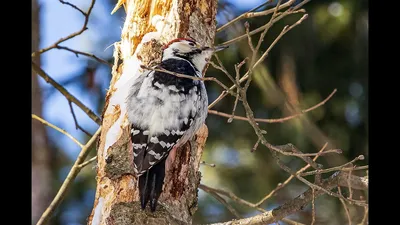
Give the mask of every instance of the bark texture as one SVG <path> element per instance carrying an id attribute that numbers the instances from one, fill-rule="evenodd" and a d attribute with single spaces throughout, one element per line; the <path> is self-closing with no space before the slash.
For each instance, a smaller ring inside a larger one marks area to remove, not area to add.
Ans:
<path id="1" fill-rule="evenodd" d="M 49 203 L 51 194 L 51 180 L 50 157 L 49 149 L 47 145 L 46 132 L 44 125 L 36 120 L 32 120 L 32 143 L 32 160 L 32 224 L 35 224 Z M 41 90 L 38 81 L 38 75 L 32 70 L 31 74 L 32 86 L 31 91 L 32 113 L 42 117 L 42 107 Z M 38 51 L 40 39 L 39 18 L 39 6 L 37 0 L 32 0 L 32 47 L 31 52 Z M 40 57 L 37 56 L 33 59 L 37 65 L 40 65 Z"/>
<path id="2" fill-rule="evenodd" d="M 163 191 L 159 200 L 157 211 L 153 214 L 147 209 L 143 212 L 140 207 L 137 185 L 133 170 L 133 155 L 129 139 L 129 130 L 125 111 L 121 101 L 117 104 L 115 98 L 120 98 L 117 94 L 127 76 L 134 76 L 135 71 L 141 68 L 132 66 L 137 64 L 148 65 L 159 62 L 161 58 L 161 45 L 172 39 L 180 37 L 190 37 L 204 45 L 213 46 L 216 27 L 215 19 L 217 7 L 217 0 L 132 0 L 123 2 L 127 14 L 121 37 L 121 41 L 115 45 L 113 75 L 107 95 L 103 114 L 102 131 L 98 145 L 98 157 L 97 186 L 94 206 L 87 224 L 99 225 L 164 224 L 191 224 L 193 215 L 197 208 L 197 194 L 201 175 L 199 171 L 200 160 L 208 133 L 207 127 L 204 125 L 198 132 L 195 138 L 179 149 L 168 159 L 174 163 L 167 169 Z M 157 38 L 148 38 L 151 32 L 156 33 Z"/>

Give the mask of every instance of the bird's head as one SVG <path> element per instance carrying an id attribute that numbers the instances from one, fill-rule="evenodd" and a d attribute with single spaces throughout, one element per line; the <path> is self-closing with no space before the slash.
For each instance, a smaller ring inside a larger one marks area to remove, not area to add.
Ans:
<path id="1" fill-rule="evenodd" d="M 187 60 L 191 62 L 196 68 L 198 71 L 202 72 L 205 66 L 209 61 L 214 53 L 221 50 L 227 48 L 227 46 L 219 46 L 213 47 L 203 46 L 191 39 L 187 38 L 177 38 L 167 43 L 163 48 L 163 56 L 162 61 L 171 58 L 182 58 Z"/>

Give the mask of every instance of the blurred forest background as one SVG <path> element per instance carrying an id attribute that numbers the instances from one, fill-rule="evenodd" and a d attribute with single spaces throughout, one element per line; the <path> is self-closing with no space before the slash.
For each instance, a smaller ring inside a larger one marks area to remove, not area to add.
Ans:
<path id="1" fill-rule="evenodd" d="M 255 72 L 254 81 L 248 92 L 249 102 L 258 118 L 278 118 L 294 114 L 296 110 L 311 107 L 324 99 L 336 88 L 337 92 L 325 105 L 298 118 L 284 123 L 264 124 L 260 126 L 268 132 L 266 137 L 270 143 L 278 145 L 292 143 L 304 152 L 316 152 L 328 141 L 328 149 L 343 149 L 343 154 L 321 156 L 318 162 L 330 167 L 342 164 L 361 154 L 368 158 L 368 0 L 312 0 L 303 7 L 309 15 L 308 19 L 285 35 L 272 50 L 268 58 Z M 230 191 L 251 202 L 257 202 L 288 177 L 271 158 L 270 153 L 265 147 L 259 147 L 254 153 L 250 152 L 257 140 L 254 130 L 247 122 L 236 120 L 227 124 L 227 118 L 210 114 L 207 120 L 209 135 L 203 157 L 207 163 L 214 163 L 217 167 L 201 166 L 202 184 Z M 36 224 L 39 216 L 48 205 L 65 178 L 81 149 L 63 134 L 32 120 L 32 205 L 32 224 Z M 110 67 L 84 56 L 77 57 L 72 52 L 54 49 L 41 55 L 40 62 L 42 69 L 100 116 L 103 108 L 105 96 L 111 78 Z M 119 41 L 125 13 L 122 8 L 114 14 L 109 15 L 117 0 L 97 0 L 88 24 L 89 29 L 79 36 L 62 44 L 68 47 L 93 54 L 113 64 L 113 43 Z M 84 21 L 81 13 L 58 1 L 32 0 L 32 51 L 46 47 L 81 28 Z M 67 131 L 83 143 L 87 142 L 90 137 L 76 128 L 67 100 L 55 89 L 38 76 L 32 72 L 32 112 Z M 92 209 L 95 191 L 95 162 L 81 171 L 62 203 L 48 224 L 54 225 L 84 225 Z M 219 202 L 199 189 L 199 208 L 195 215 L 195 224 L 232 220 L 234 216 Z M 339 200 L 329 196 L 322 196 L 316 200 L 317 224 L 347 224 L 346 216 Z M 264 0 L 219 0 L 218 27 L 244 12 L 260 4 Z M 272 209 L 304 192 L 308 187 L 295 179 L 261 206 L 265 209 Z M 234 65 L 250 54 L 246 39 L 235 44 L 218 55 L 228 70 L 234 74 Z M 215 43 L 221 43 L 244 33 L 244 22 L 248 20 L 251 30 L 266 23 L 270 16 L 240 21 L 217 35 Z M 286 24 L 291 24 L 300 18 L 301 14 L 289 16 L 277 23 L 270 29 L 262 46 L 262 50 L 266 49 Z M 98 126 L 83 112 L 74 106 L 79 125 L 93 135 Z M 228 96 L 213 109 L 230 114 L 235 98 Z M 309 224 L 311 211 L 309 206 L 289 218 Z M 256 210 L 228 201 L 244 217 L 259 214 Z M 213 101 L 221 92 L 221 88 L 212 82 L 208 82 L 209 102 Z M 359 223 L 362 219 L 364 208 L 355 206 L 349 206 L 353 221 Z M 282 157 L 287 165 L 295 170 L 305 165 L 300 159 L 292 157 Z M 210 66 L 207 73 L 230 85 L 230 81 L 220 72 Z M 71 0 L 70 2 L 86 11 L 91 0 Z M 244 111 L 239 104 L 235 115 L 244 115 Z M 96 156 L 94 147 L 89 157 Z M 367 193 L 357 193 L 366 197 Z M 273 3 L 262 8 L 272 7 Z M 252 40 L 258 40 L 257 34 Z"/>

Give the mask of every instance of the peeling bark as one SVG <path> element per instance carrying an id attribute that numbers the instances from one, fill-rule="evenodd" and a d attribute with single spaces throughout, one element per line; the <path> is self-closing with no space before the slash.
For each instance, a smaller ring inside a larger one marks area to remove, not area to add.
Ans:
<path id="1" fill-rule="evenodd" d="M 133 154 L 129 140 L 129 131 L 124 100 L 127 88 L 132 80 L 142 72 L 140 65 L 150 66 L 161 61 L 161 46 L 172 39 L 180 37 L 190 37 L 204 45 L 213 46 L 216 27 L 215 19 L 217 7 L 217 0 L 132 0 L 124 2 L 126 11 L 126 19 L 121 36 L 121 41 L 115 45 L 113 75 L 107 95 L 103 114 L 102 131 L 98 145 L 98 162 L 96 195 L 93 209 L 88 221 L 88 225 L 158 224 L 191 224 L 193 215 L 197 208 L 198 187 L 201 176 L 199 169 L 200 161 L 208 133 L 208 129 L 205 125 L 199 130 L 195 138 L 187 143 L 176 151 L 173 157 L 167 159 L 174 162 L 167 168 L 163 192 L 159 200 L 157 210 L 153 215 L 148 209 L 141 211 L 140 206 L 136 179 L 133 170 Z"/>

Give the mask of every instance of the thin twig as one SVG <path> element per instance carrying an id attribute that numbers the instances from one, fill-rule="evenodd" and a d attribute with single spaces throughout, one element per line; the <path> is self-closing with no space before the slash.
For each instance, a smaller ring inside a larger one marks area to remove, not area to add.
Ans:
<path id="1" fill-rule="evenodd" d="M 231 192 L 225 191 L 220 189 L 212 188 L 208 186 L 201 184 L 200 183 L 199 188 L 206 192 L 210 194 L 214 193 L 213 197 L 221 195 L 228 197 L 234 201 L 240 204 L 245 205 L 249 207 L 254 208 L 259 211 L 262 212 L 267 212 L 266 210 L 255 205 L 249 202 L 238 197 L 234 194 Z M 284 218 L 283 221 L 289 224 L 296 225 L 304 225 L 304 224 L 288 219 Z"/>
<path id="2" fill-rule="evenodd" d="M 255 152 L 258 147 L 259 144 L 261 140 L 259 138 L 251 150 L 251 152 Z"/>
<path id="3" fill-rule="evenodd" d="M 95 134 L 93 136 L 82 149 L 64 182 L 61 186 L 57 194 L 49 206 L 42 215 L 36 225 L 45 225 L 48 220 L 54 212 L 55 210 L 61 202 L 76 176 L 77 176 L 81 169 L 80 164 L 84 162 L 85 159 L 89 153 L 90 148 L 92 145 L 96 140 L 100 133 L 101 129 L 101 127 L 99 127 Z"/>
<path id="4" fill-rule="evenodd" d="M 32 114 L 32 118 L 37 120 L 46 125 L 56 130 L 70 138 L 73 141 L 79 146 L 80 146 L 81 148 L 85 146 L 83 145 L 76 139 L 70 134 L 64 130 L 58 127 L 43 119 L 34 114 Z"/>
<path id="5" fill-rule="evenodd" d="M 263 32 L 262 33 L 259 38 L 256 48 L 254 48 L 249 31 L 249 24 L 247 23 L 245 24 L 246 30 L 246 35 L 248 38 L 248 43 L 252 51 L 252 55 L 250 65 L 248 70 L 246 74 L 248 77 L 247 81 L 244 86 L 243 91 L 243 92 L 247 92 L 247 91 L 252 80 L 252 76 L 253 74 L 252 72 L 254 68 L 254 64 L 257 56 L 257 53 L 259 49 L 260 48 L 265 36 L 269 29 L 274 23 L 273 22 L 275 18 L 282 0 L 278 0 L 277 6 L 275 7 L 274 12 L 270 20 L 269 21 L 266 25 Z M 235 84 L 240 87 L 240 85 L 239 81 Z M 271 44 L 270 48 L 274 46 Z M 260 59 L 264 60 L 262 58 L 262 57 Z M 271 49 L 266 50 L 268 51 Z M 268 54 L 269 53 L 265 54 L 268 55 Z"/>
<path id="6" fill-rule="evenodd" d="M 346 167 L 353 164 L 353 163 L 357 161 L 365 159 L 364 158 L 364 156 L 362 155 L 359 156 L 349 162 L 346 163 L 342 165 L 325 169 L 317 171 L 316 170 L 308 172 L 302 173 L 301 172 L 300 176 L 305 176 L 314 175 L 317 173 L 326 173 L 336 171 L 345 171 L 354 170 L 357 168 L 349 168 L 345 169 L 345 167 Z M 364 169 L 366 168 L 361 168 Z"/>
<path id="7" fill-rule="evenodd" d="M 64 87 L 59 84 L 42 70 L 36 63 L 32 61 L 32 67 L 35 72 L 43 78 L 46 82 L 50 84 L 55 88 L 62 94 L 67 98 L 67 100 L 72 102 L 78 106 L 80 108 L 95 122 L 99 125 L 101 125 L 101 119 L 91 110 L 75 97 L 67 91 Z"/>
<path id="8" fill-rule="evenodd" d="M 235 93 L 226 86 L 220 81 L 214 77 L 199 77 L 187 75 L 179 73 L 173 72 L 163 69 L 153 68 L 142 65 L 141 64 L 141 68 L 142 68 L 159 72 L 167 73 L 173 75 L 177 77 L 189 79 L 196 80 L 207 81 L 211 81 L 215 82 L 219 85 L 226 91 L 230 93 L 231 95 L 236 96 L 236 93 Z"/>
<path id="9" fill-rule="evenodd" d="M 274 8 L 273 8 L 259 12 L 251 12 L 247 13 L 246 17 L 244 18 L 251 18 L 255 17 L 264 16 L 268 15 L 274 12 Z M 280 10 L 287 7 L 292 5 L 295 0 L 289 0 L 289 1 L 281 5 L 278 5 L 274 7 L 277 8 L 279 7 L 278 11 L 279 10 Z"/>
<path id="10" fill-rule="evenodd" d="M 316 189 L 312 188 L 312 218 L 311 225 L 314 225 L 315 223 L 316 212 L 315 211 L 315 190 Z"/>
<path id="11" fill-rule="evenodd" d="M 36 52 L 34 52 L 32 53 L 32 57 L 36 57 L 34 56 L 41 54 L 57 47 L 60 43 L 64 42 L 81 34 L 86 30 L 88 29 L 87 26 L 89 19 L 91 13 L 96 0 L 92 0 L 92 1 L 87 12 L 85 14 L 82 10 L 76 9 L 79 11 L 83 13 L 85 18 L 84 23 L 82 27 L 79 31 L 73 33 L 65 37 L 60 39 L 56 42 L 50 46 L 42 49 Z M 73 4 L 69 4 L 70 6 Z"/>
<path id="12" fill-rule="evenodd" d="M 330 95 L 322 101 L 319 103 L 307 109 L 303 110 L 299 113 L 289 116 L 281 118 L 273 119 L 269 119 L 255 118 L 256 123 L 257 122 L 268 123 L 280 123 L 299 117 L 310 111 L 311 111 L 323 105 L 332 98 L 335 93 L 336 93 L 337 89 L 334 89 Z M 231 117 L 231 115 L 226 113 L 221 112 L 214 110 L 209 109 L 208 111 L 211 115 L 212 114 L 229 118 Z M 246 117 L 236 115 L 232 118 L 238 120 L 246 121 L 250 120 Z"/>
<path id="13" fill-rule="evenodd" d="M 210 63 L 213 67 L 222 71 L 232 82 L 233 83 L 235 83 L 235 79 L 233 79 L 233 77 L 228 73 L 226 69 L 223 65 L 221 60 L 219 58 L 217 54 L 212 55 L 215 57 L 219 65 L 216 65 L 214 62 L 210 61 Z"/>
<path id="14" fill-rule="evenodd" d="M 254 53 L 256 53 L 256 49 L 255 51 L 254 47 L 250 33 L 249 29 L 250 27 L 249 23 L 246 21 L 244 24 L 245 28 L 246 36 L 247 34 L 248 46 L 249 46 L 251 51 L 254 57 Z"/>
<path id="15" fill-rule="evenodd" d="M 264 16 L 268 15 L 274 12 L 275 8 L 276 8 L 279 6 L 276 6 L 273 8 L 266 10 L 258 12 L 254 12 L 254 11 L 263 6 L 271 2 L 271 0 L 269 0 L 252 9 L 245 13 L 244 13 L 230 21 L 218 28 L 216 32 L 220 32 L 225 29 L 229 26 L 238 21 L 245 18 L 251 18 L 255 17 Z M 281 5 L 280 5 L 278 10 L 280 10 L 292 5 L 295 0 L 289 0 L 289 1 Z"/>
<path id="16" fill-rule="evenodd" d="M 220 196 L 216 193 L 212 191 L 209 189 L 205 188 L 205 186 L 203 186 L 202 190 L 213 196 L 213 197 L 225 206 L 236 218 L 242 218 L 238 213 L 231 205 L 227 203 L 225 199 Z"/>
<path id="17" fill-rule="evenodd" d="M 352 172 L 354 167 L 353 166 L 349 172 L 349 175 L 347 180 L 349 192 L 349 196 L 348 198 L 352 199 L 353 197 L 353 192 L 351 186 L 351 179 L 350 181 L 352 174 Z"/>
<path id="18" fill-rule="evenodd" d="M 305 14 L 301 19 L 296 22 L 296 23 L 289 27 L 286 26 L 279 36 L 273 42 L 268 49 L 252 67 L 248 72 L 250 72 L 267 57 L 267 56 L 272 48 L 283 35 L 306 19 L 307 18 L 307 14 Z M 228 93 L 229 92 L 225 91 L 220 94 L 221 95 L 209 105 L 208 109 L 210 109 L 225 97 Z M 270 23 L 267 24 L 251 32 L 240 37 L 238 38 L 244 38 L 259 32 L 263 30 L 267 27 L 270 26 Z M 289 13 L 289 10 L 284 13 L 276 18 L 273 22 L 273 23 L 280 20 L 281 19 Z M 292 9 L 296 10 L 309 1 L 310 0 L 305 0 Z M 240 82 L 242 82 L 246 80 L 249 76 L 247 72 L 240 80 Z M 228 89 L 231 90 L 237 86 L 239 86 L 235 84 Z M 230 41 L 224 43 L 224 44 L 228 44 L 236 41 L 232 40 Z"/>
<path id="19" fill-rule="evenodd" d="M 291 175 L 282 183 L 279 183 L 275 189 L 273 190 L 262 199 L 254 205 L 259 206 L 262 204 L 268 199 L 274 195 L 277 191 L 281 189 L 289 183 L 295 176 Z M 299 174 L 311 167 L 308 163 L 307 165 L 302 168 L 295 173 L 298 174 Z M 320 149 L 318 153 L 320 153 L 324 152 L 325 148 L 327 147 L 328 143 L 325 143 L 323 147 Z M 316 161 L 319 157 L 321 155 L 316 155 L 313 159 L 313 161 Z"/>
<path id="20" fill-rule="evenodd" d="M 78 55 L 83 55 L 89 57 L 90 57 L 98 61 L 99 62 L 109 66 L 110 67 L 114 66 L 110 63 L 100 58 L 99 58 L 93 54 L 88 53 L 72 49 L 64 46 L 56 45 L 54 48 L 58 49 L 63 50 L 69 51 L 73 53 L 78 57 L 80 56 Z"/>
<path id="21" fill-rule="evenodd" d="M 351 218 L 349 210 L 344 200 L 343 199 L 339 199 L 345 211 L 347 217 L 348 223 L 348 225 L 351 225 Z M 341 187 L 338 187 L 338 193 L 343 196 L 341 191 Z"/>
<path id="22" fill-rule="evenodd" d="M 70 109 L 71 113 L 73 117 L 76 129 L 80 129 L 83 132 L 90 137 L 92 136 L 92 135 L 79 125 L 73 108 L 72 102 L 68 100 L 68 102 Z"/>
<path id="23" fill-rule="evenodd" d="M 368 213 L 369 209 L 366 205 L 364 208 L 364 216 L 360 224 L 361 225 L 366 225 L 367 223 L 368 217 Z"/>
<path id="24" fill-rule="evenodd" d="M 230 21 L 218 28 L 217 27 L 216 33 L 220 32 L 232 24 L 238 21 L 243 18 L 245 18 L 246 14 L 252 12 L 269 3 L 272 0 L 267 0 L 267 1 L 259 5 L 245 13 L 244 13 Z"/>
<path id="25" fill-rule="evenodd" d="M 284 155 L 288 155 L 300 157 L 316 155 L 314 154 L 301 154 L 290 152 L 286 152 L 274 146 L 267 142 L 263 135 L 263 133 L 256 122 L 254 120 L 254 115 L 252 110 L 247 101 L 247 96 L 245 88 L 241 88 L 236 85 L 240 90 L 240 94 L 243 106 L 244 106 L 246 112 L 246 116 L 250 119 L 247 121 L 251 124 L 255 131 L 259 139 L 260 138 L 261 139 L 261 143 L 271 150 L 274 150 Z M 259 63 L 261 62 L 268 56 L 269 52 L 272 48 L 283 35 L 298 25 L 307 18 L 307 14 L 306 14 L 295 23 L 290 26 L 285 26 L 281 33 L 278 36 L 269 47 L 267 50 L 254 65 L 253 68 Z M 248 78 L 250 74 L 252 70 L 253 69 L 249 69 L 245 76 L 242 79 L 247 75 Z M 210 104 L 209 108 L 212 107 Z M 300 177 L 300 179 L 304 179 Z"/>
<path id="26" fill-rule="evenodd" d="M 266 212 L 266 210 L 260 207 L 256 206 L 256 205 L 238 197 L 234 193 L 210 187 L 203 184 L 200 184 L 199 187 L 200 189 L 205 190 L 212 192 L 213 192 L 226 196 L 230 198 L 234 201 L 240 204 L 253 208 L 257 209 L 257 210 L 262 212 Z"/>
<path id="27" fill-rule="evenodd" d="M 275 23 L 279 21 L 288 15 L 297 13 L 303 11 L 297 11 L 298 7 L 299 8 L 310 0 L 305 0 L 296 6 L 282 13 L 273 20 L 272 23 Z M 242 34 L 244 35 L 239 36 L 228 41 L 222 43 L 221 45 L 230 45 L 239 41 L 246 38 L 247 36 L 247 34 Z M 268 26 L 270 25 L 266 24 L 250 32 L 249 35 L 254 35 L 262 31 Z"/>
<path id="28" fill-rule="evenodd" d="M 325 173 L 340 171 L 346 172 L 360 170 L 366 170 L 370 167 L 368 165 L 356 167 L 354 168 L 349 168 L 343 167 L 343 165 L 335 167 L 334 167 L 321 170 L 318 171 L 316 170 L 303 173 L 300 174 L 300 176 L 307 176 L 314 175 L 318 173 L 322 174 Z"/>
<path id="29" fill-rule="evenodd" d="M 232 113 L 228 120 L 228 123 L 231 123 L 233 120 L 234 115 L 235 117 L 235 113 L 239 98 L 240 95 L 239 94 L 240 87 L 238 88 L 237 89 L 236 96 L 234 104 L 232 111 Z M 240 76 L 240 69 L 244 64 L 246 60 L 246 57 L 242 62 L 236 65 L 235 66 L 235 70 L 236 74 L 235 78 L 235 82 L 238 86 L 239 82 Z"/>
<path id="30" fill-rule="evenodd" d="M 244 224 L 248 225 L 261 224 L 270 224 L 274 222 L 278 221 L 287 216 L 299 211 L 312 201 L 313 195 L 312 186 L 309 189 L 298 196 L 294 199 L 288 201 L 282 205 L 274 209 L 252 217 L 243 219 L 220 223 L 214 223 L 211 225 L 235 225 Z M 338 187 L 338 181 L 341 176 L 340 172 L 334 174 L 328 178 L 322 181 L 320 190 L 314 190 L 314 197 L 316 198 L 326 193 L 322 189 L 326 190 L 330 190 L 334 188 Z"/>
<path id="31" fill-rule="evenodd" d="M 305 155 L 292 144 L 289 143 L 289 144 L 278 146 L 274 146 L 282 150 L 286 151 L 290 150 L 289 151 L 296 153 Z M 304 156 L 300 158 L 305 162 L 310 165 L 315 169 L 317 170 L 320 169 L 319 165 L 308 156 Z M 325 154 L 327 153 L 325 152 L 324 152 Z M 316 154 L 318 154 L 317 152 Z"/>
<path id="32" fill-rule="evenodd" d="M 202 165 L 206 165 L 211 167 L 215 167 L 217 166 L 213 163 L 208 163 L 204 161 L 201 161 L 200 164 Z"/>
<path id="33" fill-rule="evenodd" d="M 78 165 L 80 169 L 81 168 L 82 168 L 93 162 L 97 160 L 97 156 L 96 156 L 92 158 L 91 159 L 86 161 L 81 164 Z"/>
<path id="34" fill-rule="evenodd" d="M 285 171 L 293 175 L 299 180 L 306 184 L 308 186 L 314 189 L 316 189 L 322 191 L 331 196 L 339 198 L 349 202 L 349 203 L 354 204 L 361 206 L 366 206 L 365 201 L 361 201 L 357 200 L 349 199 L 344 198 L 344 197 L 337 194 L 318 185 L 316 185 L 308 181 L 302 177 L 291 171 L 291 169 L 282 163 L 279 158 L 275 151 L 274 152 L 271 148 L 270 150 L 274 159 L 276 160 L 278 165 Z M 343 179 L 343 175 L 339 178 Z M 345 185 L 347 185 L 347 182 L 345 182 Z M 342 175 L 344 174 L 343 172 Z"/>
<path id="35" fill-rule="evenodd" d="M 275 45 L 282 37 L 282 36 L 295 27 L 301 23 L 306 19 L 308 15 L 306 13 L 302 18 L 297 21 L 297 22 L 290 26 L 285 26 L 281 33 L 275 39 L 271 44 L 269 47 L 252 67 L 252 70 L 254 70 L 258 65 L 262 63 L 262 62 L 268 55 L 270 51 Z M 232 93 L 230 91 L 235 88 L 236 86 L 235 84 L 228 89 L 230 90 L 222 92 L 220 96 L 210 104 L 209 105 L 208 109 L 210 109 L 221 100 L 229 93 Z M 244 81 L 249 77 L 248 73 L 247 73 L 240 79 L 240 83 Z"/>
<path id="36" fill-rule="evenodd" d="M 71 3 L 61 0 L 58 0 L 63 4 L 65 4 L 70 6 L 75 9 L 81 13 L 85 16 L 88 15 L 86 13 L 75 5 Z"/>

